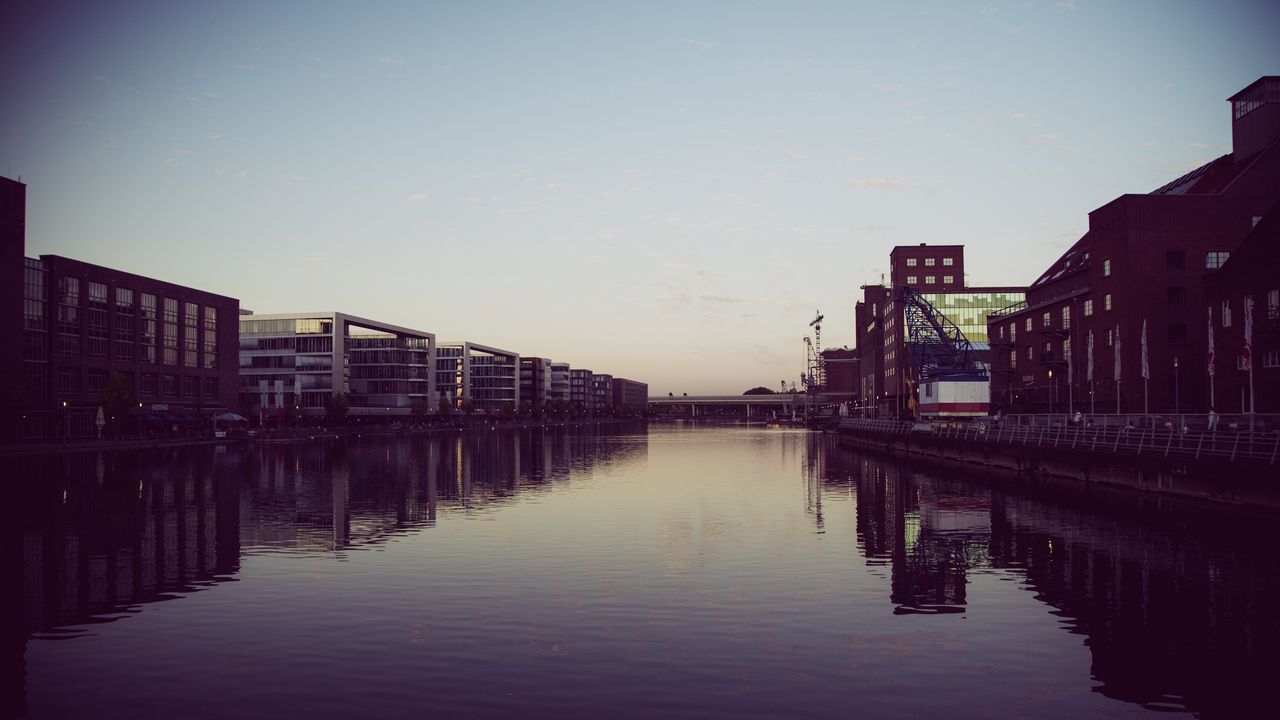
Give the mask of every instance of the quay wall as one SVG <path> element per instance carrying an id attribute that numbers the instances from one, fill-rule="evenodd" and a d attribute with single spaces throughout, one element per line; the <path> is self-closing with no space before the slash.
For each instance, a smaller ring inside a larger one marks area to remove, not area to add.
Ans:
<path id="1" fill-rule="evenodd" d="M 1280 466 L 1265 461 L 1245 460 L 1230 461 L 1220 457 L 1204 458 L 1128 456 L 1061 447 L 1006 445 L 933 437 L 926 433 L 906 434 L 871 432 L 842 428 L 837 432 L 838 442 L 871 451 L 909 457 L 943 468 L 958 464 L 1007 480 L 1034 484 L 1067 482 L 1084 486 L 1101 485 L 1244 506 L 1280 509 Z"/>

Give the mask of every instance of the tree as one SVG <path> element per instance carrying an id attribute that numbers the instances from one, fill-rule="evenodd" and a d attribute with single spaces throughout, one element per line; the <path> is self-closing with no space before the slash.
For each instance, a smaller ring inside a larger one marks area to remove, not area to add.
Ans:
<path id="1" fill-rule="evenodd" d="M 447 417 L 453 414 L 455 410 L 452 398 L 451 398 L 446 394 L 441 394 L 437 408 L 437 414 L 441 417 Z"/>
<path id="2" fill-rule="evenodd" d="M 410 406 L 411 414 L 415 417 L 420 419 L 426 417 L 430 412 L 430 404 L 427 399 L 418 397 L 413 399 Z"/>
<path id="3" fill-rule="evenodd" d="M 771 395 L 776 393 L 772 390 L 762 386 L 758 386 L 741 393 L 744 395 Z"/>
<path id="4" fill-rule="evenodd" d="M 119 426 L 128 410 L 135 405 L 133 389 L 127 378 L 121 372 L 112 372 L 108 377 L 101 392 L 99 400 L 107 420 L 112 424 L 113 429 L 118 430 Z"/>
<path id="5" fill-rule="evenodd" d="M 326 415 L 329 421 L 335 423 L 339 423 L 345 420 L 349 411 L 349 400 L 346 393 L 337 393 L 330 396 L 326 401 L 325 405 Z"/>

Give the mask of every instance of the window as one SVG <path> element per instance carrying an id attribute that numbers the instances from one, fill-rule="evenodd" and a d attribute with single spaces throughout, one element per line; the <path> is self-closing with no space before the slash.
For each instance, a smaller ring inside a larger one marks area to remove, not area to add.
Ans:
<path id="1" fill-rule="evenodd" d="M 87 372 L 87 391 L 91 393 L 101 393 L 105 387 L 106 383 L 106 371 L 101 369 L 89 369 Z"/>
<path id="2" fill-rule="evenodd" d="M 935 258 L 926 258 L 924 263 L 926 267 L 934 267 L 936 263 Z"/>
<path id="3" fill-rule="evenodd" d="M 1026 355 L 1028 360 L 1033 359 L 1033 353 L 1034 351 L 1032 346 L 1026 346 Z"/>
<path id="4" fill-rule="evenodd" d="M 1269 368 L 1280 367 L 1280 351 L 1274 350 L 1268 350 L 1263 355 L 1263 367 Z"/>
<path id="5" fill-rule="evenodd" d="M 77 394 L 80 390 L 80 369 L 77 367 L 58 367 L 58 393 L 64 395 Z"/>
<path id="6" fill-rule="evenodd" d="M 142 373 L 140 381 L 140 396 L 149 398 L 157 395 L 157 375 L 154 373 Z"/>
<path id="7" fill-rule="evenodd" d="M 203 354 L 203 369 L 217 369 L 217 311 L 215 307 L 205 306 L 204 311 Z"/>
<path id="8" fill-rule="evenodd" d="M 1280 289 L 1267 290 L 1267 318 L 1272 319 L 1280 318 Z"/>
<path id="9" fill-rule="evenodd" d="M 1185 251 L 1175 251 L 1171 250 L 1166 252 L 1166 269 L 1185 269 Z"/>
<path id="10" fill-rule="evenodd" d="M 1009 357 L 1010 367 L 1016 370 L 1017 366 L 1017 354 L 1016 350 L 1014 351 L 1010 351 Z"/>
<path id="11" fill-rule="evenodd" d="M 1188 330 L 1186 324 L 1170 324 L 1167 329 L 1167 339 L 1170 344 L 1184 344 L 1187 342 Z"/>
<path id="12" fill-rule="evenodd" d="M 1047 312 L 1042 313 L 1042 328 L 1046 329 L 1051 327 L 1052 323 L 1051 317 L 1051 313 L 1046 311 Z"/>
<path id="13" fill-rule="evenodd" d="M 1033 319 L 1029 316 L 1025 319 L 1024 326 L 1024 330 L 1030 333 L 1033 329 Z"/>
<path id="14" fill-rule="evenodd" d="M 925 285 L 931 285 L 935 284 L 936 279 L 934 275 L 929 275 L 925 277 Z"/>
<path id="15" fill-rule="evenodd" d="M 1016 341 L 1017 333 L 1017 324 L 1018 323 L 1014 322 L 1009 324 L 1009 337 L 1010 341 Z"/>
<path id="16" fill-rule="evenodd" d="M 1063 339 L 1062 342 L 1062 356 L 1064 360 L 1069 357 L 1071 353 L 1070 343 L 1070 339 Z"/>
<path id="17" fill-rule="evenodd" d="M 917 276 L 907 276 L 907 285 L 916 285 L 918 281 Z"/>
<path id="18" fill-rule="evenodd" d="M 1062 323 L 1063 330 L 1070 329 L 1071 323 L 1071 314 L 1069 306 L 1064 306 L 1061 313 Z"/>
<path id="19" fill-rule="evenodd" d="M 139 325 L 139 344 L 138 361 L 152 363 L 156 362 L 157 318 L 157 299 L 154 294 L 142 293 L 141 298 L 141 319 Z"/>
<path id="20" fill-rule="evenodd" d="M 1104 294 L 1104 310 L 1108 311 L 1112 310 L 1112 297 L 1110 293 Z"/>
<path id="21" fill-rule="evenodd" d="M 1083 312 L 1084 316 L 1088 317 L 1093 315 L 1093 299 L 1086 299 L 1083 304 Z"/>
<path id="22" fill-rule="evenodd" d="M 1205 264 L 1205 269 L 1218 269 L 1228 260 L 1230 253 L 1227 251 L 1211 251 L 1206 253 Z"/>
<path id="23" fill-rule="evenodd" d="M 1221 327 L 1232 327 L 1232 314 L 1230 302 L 1229 300 L 1223 300 L 1221 308 Z"/>
<path id="24" fill-rule="evenodd" d="M 943 284 L 954 284 L 954 275 L 945 275 L 943 278 Z"/>
<path id="25" fill-rule="evenodd" d="M 183 366 L 188 367 L 198 367 L 198 351 L 200 343 L 199 330 L 199 306 L 195 303 L 184 303 L 183 352 Z"/>
<path id="26" fill-rule="evenodd" d="M 1108 347 L 1112 347 L 1114 343 L 1114 329 L 1109 328 L 1105 330 L 1105 345 Z"/>
<path id="27" fill-rule="evenodd" d="M 1182 287 L 1169 287 L 1167 290 L 1167 301 L 1169 305 L 1184 305 L 1186 301 L 1186 289 Z"/>
<path id="28" fill-rule="evenodd" d="M 1236 369 L 1240 370 L 1244 370 L 1248 369 L 1246 363 L 1245 359 L 1243 355 L 1238 355 L 1237 358 Z"/>
<path id="29" fill-rule="evenodd" d="M 950 257 L 944 257 L 943 260 L 943 266 L 950 267 L 954 265 L 954 258 Z"/>
<path id="30" fill-rule="evenodd" d="M 161 396 L 168 398 L 176 398 L 178 395 L 178 379 L 176 375 L 170 374 L 163 374 L 161 377 Z"/>
<path id="31" fill-rule="evenodd" d="M 1103 277 L 1109 277 L 1111 273 L 1111 264 L 1110 259 L 1103 259 Z"/>
<path id="32" fill-rule="evenodd" d="M 917 267 L 917 258 L 907 258 L 906 263 L 907 267 Z"/>

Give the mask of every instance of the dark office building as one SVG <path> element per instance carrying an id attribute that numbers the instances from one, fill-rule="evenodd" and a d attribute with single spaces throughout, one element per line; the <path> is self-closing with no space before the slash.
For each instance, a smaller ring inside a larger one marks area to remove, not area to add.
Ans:
<path id="1" fill-rule="evenodd" d="M 615 408 L 624 409 L 636 412 L 642 412 L 647 408 L 648 394 L 647 384 L 627 379 L 614 377 L 612 381 L 612 403 Z"/>
<path id="2" fill-rule="evenodd" d="M 551 399 L 552 373 L 552 361 L 546 358 L 521 356 L 519 368 L 520 378 L 520 394 L 521 402 L 531 408 L 539 408 L 545 406 Z"/>
<path id="3" fill-rule="evenodd" d="M 1227 264 L 1251 230 L 1280 198 L 1280 76 L 1262 77 L 1231 98 L 1233 150 L 1150 193 L 1123 195 L 1089 214 L 1089 231 L 1030 285 L 1024 305 L 991 315 L 988 320 L 993 352 L 992 407 L 1026 411 L 1066 410 L 1069 403 L 1087 412 L 1133 412 L 1208 411 L 1207 339 L 1210 311 L 1205 282 Z M 1211 310 L 1215 333 L 1232 332 L 1243 316 L 1238 303 L 1220 304 Z M 1226 378 L 1236 355 L 1218 355 L 1218 390 L 1230 394 L 1237 385 Z M 1142 379 L 1142 331 L 1146 327 L 1149 380 Z M 1219 411 L 1240 409 L 1221 394 L 1216 396 Z M 1088 381 L 1090 335 L 1093 339 L 1093 382 Z M 1264 314 L 1263 297 L 1257 296 L 1258 314 Z"/>
<path id="4" fill-rule="evenodd" d="M 859 388 L 860 394 L 859 404 L 863 414 L 870 414 L 884 395 L 884 341 L 881 311 L 888 297 L 888 289 L 882 285 L 863 285 L 863 299 L 855 304 L 855 346 L 859 359 L 858 370 L 860 378 Z"/>
<path id="5" fill-rule="evenodd" d="M 825 373 L 826 383 L 822 391 L 828 395 L 837 394 L 841 403 L 858 400 L 860 380 L 858 351 L 847 348 L 826 348 L 821 351 Z"/>
<path id="6" fill-rule="evenodd" d="M 128 406 L 116 405 L 122 416 L 105 418 L 111 429 L 139 430 L 146 421 L 168 428 L 177 423 L 197 422 L 205 415 L 236 406 L 239 300 L 58 256 L 24 257 L 25 235 L 19 224 L 24 216 L 13 204 L 25 197 L 25 185 L 5 180 L 0 189 L 4 228 L 0 230 L 5 274 L 13 275 L 11 264 L 18 266 L 20 300 L 5 306 L 4 323 L 8 326 L 10 307 L 21 308 L 21 343 L 11 343 L 4 353 L 3 367 L 21 366 L 21 389 L 7 411 L 17 415 L 23 437 L 93 436 L 97 412 L 110 383 L 114 395 L 128 399 Z M 4 283 L 5 302 L 11 302 L 9 283 Z"/>

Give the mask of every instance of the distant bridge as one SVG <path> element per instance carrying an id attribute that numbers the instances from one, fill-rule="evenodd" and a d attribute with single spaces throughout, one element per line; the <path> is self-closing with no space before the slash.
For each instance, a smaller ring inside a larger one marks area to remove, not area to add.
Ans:
<path id="1" fill-rule="evenodd" d="M 824 393 L 812 396 L 798 393 L 780 393 L 776 394 L 745 395 L 653 396 L 648 399 L 650 410 L 672 414 L 687 414 L 693 417 L 709 414 L 733 415 L 744 414 L 749 417 L 756 415 L 767 415 L 775 412 L 779 415 L 789 415 L 793 412 L 802 413 L 807 403 L 814 407 L 829 405 L 852 400 L 855 394 Z"/>

